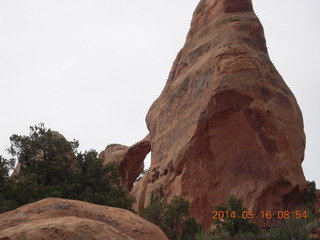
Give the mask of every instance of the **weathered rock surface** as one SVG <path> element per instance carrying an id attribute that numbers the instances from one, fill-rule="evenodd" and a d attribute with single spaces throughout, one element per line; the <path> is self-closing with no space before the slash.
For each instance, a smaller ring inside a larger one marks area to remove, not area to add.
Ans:
<path id="1" fill-rule="evenodd" d="M 152 154 L 151 167 L 147 174 L 135 185 L 131 193 L 137 200 L 136 210 L 139 212 L 149 204 L 152 193 L 170 199 L 176 195 L 181 195 L 191 202 L 191 214 L 200 222 L 207 226 L 211 221 L 211 212 L 217 204 L 224 204 L 230 194 L 244 199 L 245 206 L 254 211 L 261 211 L 291 209 L 300 201 L 306 190 L 306 183 L 301 164 L 304 158 L 305 140 L 302 115 L 294 96 L 270 60 L 268 54 L 262 25 L 253 11 L 251 0 L 201 0 L 195 11 L 185 45 L 179 53 L 174 63 L 163 92 L 150 108 L 146 120 L 150 134 Z"/>
<path id="2" fill-rule="evenodd" d="M 70 240 L 89 239 L 95 239 L 112 240 L 116 239 L 131 240 L 137 239 L 142 240 L 148 240 L 152 239 L 167 240 L 167 238 L 161 230 L 153 224 L 148 222 L 131 212 L 126 210 L 91 204 L 79 201 L 53 198 L 48 198 L 19 208 L 15 210 L 0 215 L 0 239 L 12 240 L 23 239 L 28 240 L 49 239 L 66 239 Z"/>
<path id="3" fill-rule="evenodd" d="M 150 137 L 148 134 L 144 139 L 130 147 L 118 144 L 111 144 L 106 147 L 106 149 L 99 154 L 99 158 L 103 159 L 105 164 L 112 162 L 114 162 L 119 170 L 120 175 L 122 183 L 130 192 L 133 187 L 133 184 L 144 168 L 144 159 L 151 150 Z"/>

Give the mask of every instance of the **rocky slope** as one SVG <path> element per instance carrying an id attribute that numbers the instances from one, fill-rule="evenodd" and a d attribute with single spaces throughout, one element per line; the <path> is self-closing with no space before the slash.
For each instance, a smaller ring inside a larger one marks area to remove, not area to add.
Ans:
<path id="1" fill-rule="evenodd" d="M 54 239 L 65 239 L 69 240 L 90 239 L 92 240 L 97 239 L 111 240 L 115 239 L 128 240 L 148 240 L 152 239 L 167 240 L 165 234 L 154 224 L 150 223 L 129 211 L 117 208 L 106 207 L 73 200 L 68 200 L 53 198 L 49 198 L 30 204 L 26 205 L 15 210 L 0 215 L 0 239 L 9 240 L 14 240 L 19 239 L 30 240 L 45 239 L 49 240 Z"/>
<path id="2" fill-rule="evenodd" d="M 211 213 L 216 205 L 226 203 L 228 196 L 232 194 L 244 199 L 244 203 L 250 210 L 259 211 L 290 210 L 300 201 L 306 191 L 306 183 L 301 164 L 304 158 L 305 140 L 302 115 L 294 96 L 270 60 L 268 54 L 262 25 L 254 12 L 251 0 L 201 0 L 194 13 L 189 32 L 184 46 L 175 60 L 165 87 L 159 97 L 152 105 L 145 119 L 150 133 L 148 137 L 151 144 L 152 156 L 150 171 L 134 187 L 131 193 L 138 200 L 135 209 L 139 212 L 149 204 L 152 195 L 158 195 L 169 200 L 176 195 L 181 195 L 191 202 L 191 214 L 207 227 L 211 221 Z M 127 156 L 140 151 L 136 148 L 126 152 Z M 143 161 L 144 156 L 134 161 L 139 167 Z M 122 171 L 130 172 L 130 168 L 123 167 Z M 117 160 L 121 163 L 125 158 Z"/>

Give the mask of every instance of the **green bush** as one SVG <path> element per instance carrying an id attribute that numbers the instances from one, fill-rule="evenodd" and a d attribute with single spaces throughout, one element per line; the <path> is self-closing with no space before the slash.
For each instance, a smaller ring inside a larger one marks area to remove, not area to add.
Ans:
<path id="1" fill-rule="evenodd" d="M 144 209 L 142 213 L 142 217 L 151 222 L 155 224 L 161 228 L 170 240 L 193 240 L 197 233 L 201 232 L 201 227 L 194 219 L 189 217 L 189 211 L 190 203 L 180 196 L 174 196 L 170 203 L 168 203 L 163 199 L 155 197 L 152 197 L 150 204 Z"/>
<path id="2" fill-rule="evenodd" d="M 308 192 L 305 197 L 304 199 L 304 203 L 314 203 L 316 198 L 316 185 L 315 181 L 307 181 Z"/>
<path id="3" fill-rule="evenodd" d="M 313 221 L 308 222 L 306 226 L 306 229 L 309 234 L 311 234 L 315 232 L 319 227 L 319 224 L 317 220 L 313 220 Z"/>
<path id="4" fill-rule="evenodd" d="M 232 240 L 233 238 L 234 237 L 230 235 L 230 233 L 222 231 L 223 232 L 221 232 L 218 234 L 212 236 L 211 240 Z"/>
<path id="5" fill-rule="evenodd" d="M 253 233 L 255 234 L 259 232 L 259 227 L 253 222 L 250 219 L 242 217 L 242 213 L 246 211 L 247 212 L 248 212 L 248 208 L 247 210 L 243 205 L 243 200 L 239 199 L 238 199 L 234 196 L 230 196 L 227 205 L 221 205 L 216 207 L 216 211 L 221 211 L 225 213 L 228 212 L 229 214 L 234 213 L 235 217 L 231 217 L 222 219 L 215 219 L 213 223 L 217 226 L 218 230 L 223 232 L 227 232 L 232 236 L 239 235 L 237 234 L 244 233 Z"/>
<path id="6" fill-rule="evenodd" d="M 205 232 L 200 232 L 195 236 L 195 240 L 211 240 L 213 239 L 213 235 Z"/>
<path id="7" fill-rule="evenodd" d="M 69 142 L 61 135 L 46 128 L 42 123 L 37 126 L 31 127 L 29 136 L 22 136 L 14 134 L 10 137 L 11 145 L 8 151 L 20 164 L 20 170 L 11 177 L 8 177 L 9 170 L 12 165 L 12 160 L 10 161 L 0 158 L 0 212 L 8 211 L 25 204 L 49 197 L 56 197 L 80 200 L 98 204 L 130 209 L 134 200 L 120 184 L 120 179 L 116 168 L 114 164 L 103 165 L 102 160 L 98 158 L 98 153 L 93 150 L 77 153 L 78 141 Z"/>
<path id="8" fill-rule="evenodd" d="M 9 171 L 14 169 L 15 162 L 14 159 L 8 160 L 0 156 L 0 189 L 8 182 L 9 178 Z"/>
<path id="9" fill-rule="evenodd" d="M 270 229 L 269 232 L 272 240 L 285 240 L 292 239 L 307 240 L 308 238 L 308 233 L 306 227 L 306 220 L 298 219 L 288 219 L 284 220 L 280 220 L 273 224 Z"/>
<path id="10" fill-rule="evenodd" d="M 166 209 L 168 204 L 166 203 L 165 199 L 160 198 L 156 197 L 153 196 L 151 200 L 149 205 L 142 211 L 142 217 L 153 223 L 161 228 L 164 228 L 164 212 Z"/>

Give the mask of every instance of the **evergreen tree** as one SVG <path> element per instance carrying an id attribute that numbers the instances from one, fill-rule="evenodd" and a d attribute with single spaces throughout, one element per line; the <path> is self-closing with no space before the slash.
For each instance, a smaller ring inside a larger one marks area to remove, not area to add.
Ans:
<path id="1" fill-rule="evenodd" d="M 180 196 L 174 196 L 170 203 L 168 203 L 163 199 L 155 197 L 152 197 L 150 204 L 143 210 L 142 216 L 147 220 L 155 224 L 161 228 L 170 240 L 193 240 L 197 233 L 201 232 L 201 225 L 197 223 L 194 219 L 189 217 L 189 211 L 190 203 Z"/>
<path id="2" fill-rule="evenodd" d="M 14 134 L 10 138 L 11 145 L 8 151 L 15 159 L 18 163 L 20 167 L 11 178 L 9 175 L 9 169 L 13 167 L 14 160 L 9 161 L 0 157 L 0 196 L 1 212 L 7 211 L 28 203 L 33 202 L 48 197 L 57 197 L 81 200 L 93 203 L 123 208 L 130 209 L 134 200 L 120 184 L 119 176 L 116 168 L 114 164 L 103 165 L 102 160 L 98 158 L 97 152 L 93 150 L 78 153 L 77 148 L 79 145 L 78 141 L 67 141 L 63 136 L 58 133 L 46 128 L 43 123 L 30 128 L 30 134 L 27 136 Z"/>

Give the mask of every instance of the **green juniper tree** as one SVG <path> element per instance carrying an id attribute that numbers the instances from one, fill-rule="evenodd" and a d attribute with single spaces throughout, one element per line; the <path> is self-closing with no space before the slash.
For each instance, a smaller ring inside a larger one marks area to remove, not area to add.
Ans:
<path id="1" fill-rule="evenodd" d="M 170 203 L 168 203 L 163 199 L 155 197 L 152 197 L 150 204 L 143 210 L 142 216 L 149 221 L 155 224 L 161 228 L 170 240 L 193 240 L 198 232 L 201 232 L 201 225 L 197 223 L 194 219 L 189 216 L 190 203 L 180 196 L 174 196 Z"/>
<path id="2" fill-rule="evenodd" d="M 13 134 L 10 138 L 10 146 L 8 151 L 15 159 L 18 163 L 19 167 L 11 177 L 9 177 L 9 170 L 13 163 L 13 160 L 9 161 L 2 158 L 0 160 L 0 190 L 1 212 L 10 210 L 22 205 L 29 203 L 48 197 L 57 197 L 81 200 L 99 204 L 131 209 L 131 206 L 134 201 L 120 184 L 119 176 L 116 168 L 114 164 L 103 165 L 102 160 L 98 158 L 97 152 L 93 150 L 87 151 L 83 153 L 76 151 L 79 145 L 78 141 L 67 141 L 63 136 L 58 133 L 46 128 L 43 123 L 30 128 L 30 134 L 26 136 Z"/>
<path id="3" fill-rule="evenodd" d="M 9 178 L 9 174 L 10 170 L 13 170 L 15 165 L 15 161 L 14 159 L 8 160 L 4 158 L 0 155 L 0 189 L 8 182 Z"/>

